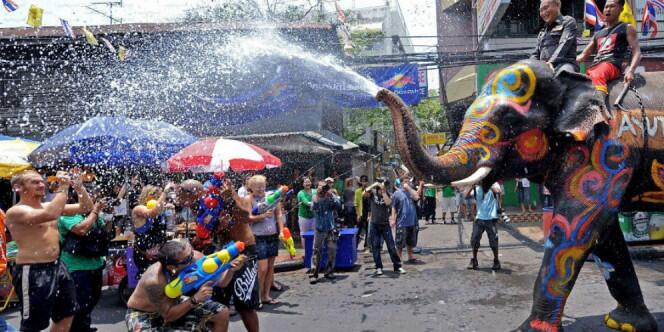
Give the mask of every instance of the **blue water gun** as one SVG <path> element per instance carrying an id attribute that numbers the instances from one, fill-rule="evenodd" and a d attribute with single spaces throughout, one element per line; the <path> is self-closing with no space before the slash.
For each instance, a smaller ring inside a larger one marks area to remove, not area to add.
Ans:
<path id="1" fill-rule="evenodd" d="M 232 260 L 245 250 L 245 244 L 240 241 L 237 242 L 231 242 L 225 247 L 221 251 L 202 257 L 178 273 L 178 277 L 166 285 L 164 290 L 167 297 L 174 299 L 193 290 L 196 290 L 206 283 L 211 281 L 216 283 L 224 272 L 230 268 Z"/>

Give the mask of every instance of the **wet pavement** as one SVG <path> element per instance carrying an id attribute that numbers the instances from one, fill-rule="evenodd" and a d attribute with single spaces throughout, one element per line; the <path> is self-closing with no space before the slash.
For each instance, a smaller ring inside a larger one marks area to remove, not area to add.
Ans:
<path id="1" fill-rule="evenodd" d="M 498 272 L 491 271 L 492 256 L 489 248 L 483 247 L 479 257 L 480 269 L 476 271 L 465 270 L 471 255 L 467 248 L 459 248 L 458 225 L 422 225 L 420 233 L 421 254 L 416 255 L 423 263 L 404 266 L 408 273 L 402 276 L 391 272 L 389 256 L 384 252 L 385 275 L 373 277 L 373 261 L 369 252 L 358 254 L 358 264 L 354 270 L 339 272 L 335 281 L 324 280 L 315 285 L 310 285 L 303 269 L 277 274 L 276 279 L 286 286 L 283 292 L 273 294 L 280 304 L 263 307 L 259 314 L 262 331 L 501 331 L 508 331 L 518 326 L 529 315 L 533 287 L 542 254 L 540 245 L 508 227 L 501 226 L 499 232 L 502 270 Z M 616 306 L 595 264 L 587 263 L 584 267 L 567 304 L 564 319 L 565 331 L 610 331 L 603 326 L 603 315 Z M 636 260 L 636 267 L 647 304 L 664 330 L 664 259 Z M 93 314 L 94 325 L 101 331 L 125 331 L 123 320 L 125 314 L 113 289 L 105 291 L 101 304 Z M 238 316 L 233 316 L 230 331 L 244 331 Z M 18 314 L 15 310 L 4 314 L 15 327 L 18 322 Z M 472 224 L 465 221 L 462 239 L 466 245 Z"/>

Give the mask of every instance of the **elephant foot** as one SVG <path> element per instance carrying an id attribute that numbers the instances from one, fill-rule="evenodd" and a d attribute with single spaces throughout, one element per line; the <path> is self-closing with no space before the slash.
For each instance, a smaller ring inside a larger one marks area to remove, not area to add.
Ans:
<path id="1" fill-rule="evenodd" d="M 529 318 L 523 323 L 521 325 L 518 329 L 511 331 L 514 332 L 563 332 L 562 326 L 557 325 L 547 322 L 533 318 Z"/>
<path id="2" fill-rule="evenodd" d="M 652 315 L 645 306 L 642 308 L 634 309 L 630 309 L 623 306 L 619 306 L 604 317 L 604 320 L 607 327 L 616 330 L 624 332 L 656 332 L 658 329 L 656 321 Z"/>

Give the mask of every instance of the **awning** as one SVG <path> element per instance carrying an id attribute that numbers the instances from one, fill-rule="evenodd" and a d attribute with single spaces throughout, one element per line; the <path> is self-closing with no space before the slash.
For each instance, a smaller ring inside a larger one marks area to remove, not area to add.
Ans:
<path id="1" fill-rule="evenodd" d="M 326 130 L 319 131 L 321 132 L 309 131 L 262 134 L 242 135 L 227 137 L 229 138 L 243 141 L 257 145 L 271 152 L 315 153 L 322 154 L 332 154 L 341 151 L 357 150 L 360 153 L 359 146 L 333 133 Z"/>
<path id="2" fill-rule="evenodd" d="M 21 171 L 32 167 L 31 164 L 26 160 L 29 153 L 39 146 L 39 142 L 7 136 L 0 135 L 0 177 L 4 178 L 8 178 Z"/>
<path id="3" fill-rule="evenodd" d="M 475 94 L 476 75 L 475 70 L 475 66 L 466 66 L 461 69 L 446 85 L 448 101 L 451 102 L 464 99 L 469 97 Z"/>

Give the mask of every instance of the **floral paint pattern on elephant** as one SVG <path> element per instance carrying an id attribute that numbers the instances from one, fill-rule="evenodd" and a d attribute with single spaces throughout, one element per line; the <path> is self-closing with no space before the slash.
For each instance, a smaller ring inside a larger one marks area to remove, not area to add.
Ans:
<path id="1" fill-rule="evenodd" d="M 569 162 L 582 164 L 565 179 L 566 187 L 565 195 L 569 196 L 569 200 L 583 203 L 582 210 L 577 213 L 579 206 L 570 207 L 565 204 L 557 208 L 545 246 L 552 250 L 545 268 L 541 271 L 542 277 L 542 290 L 546 298 L 554 303 L 554 317 L 546 323 L 558 326 L 562 315 L 562 309 L 576 277 L 575 272 L 576 266 L 582 264 L 598 237 L 601 226 L 593 225 L 606 219 L 604 215 L 618 211 L 624 193 L 634 170 L 626 164 L 629 154 L 629 149 L 617 140 L 612 140 L 605 137 L 596 141 L 591 152 L 584 146 L 574 146 L 569 153 Z M 531 326 L 540 325 L 545 322 L 532 321 Z"/>
<path id="2" fill-rule="evenodd" d="M 495 113 L 496 108 L 507 106 L 525 116 L 530 109 L 536 85 L 536 78 L 534 72 L 529 66 L 522 64 L 516 64 L 500 71 L 489 82 L 485 87 L 479 98 L 470 106 L 467 112 L 460 136 L 465 137 L 477 137 L 479 141 L 467 141 L 452 148 L 450 155 L 454 155 L 464 164 L 474 164 L 468 154 L 479 156 L 479 161 L 484 162 L 496 161 L 498 148 L 511 144 L 513 139 L 506 140 L 501 129 L 491 118 Z M 544 156 L 548 145 L 546 138 L 540 130 L 525 133 L 516 138 L 519 147 L 525 160 L 535 160 Z"/>

